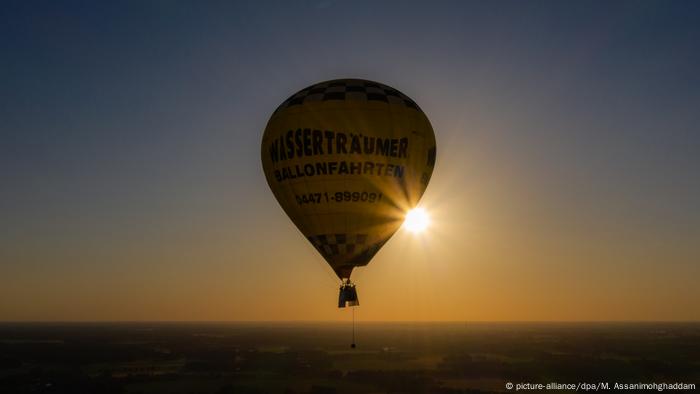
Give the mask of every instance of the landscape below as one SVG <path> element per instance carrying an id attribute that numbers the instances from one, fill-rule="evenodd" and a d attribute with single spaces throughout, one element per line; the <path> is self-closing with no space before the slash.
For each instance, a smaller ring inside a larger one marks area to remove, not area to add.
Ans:
<path id="1" fill-rule="evenodd" d="M 408 393 L 458 393 L 507 392 L 507 382 L 558 383 L 607 383 L 700 382 L 700 323 L 363 323 L 356 328 L 357 349 L 350 349 L 351 327 L 346 323 L 1 323 L 0 328 L 0 391 L 10 393 L 65 393 L 88 392 L 111 393 L 358 393 L 365 392 Z"/>

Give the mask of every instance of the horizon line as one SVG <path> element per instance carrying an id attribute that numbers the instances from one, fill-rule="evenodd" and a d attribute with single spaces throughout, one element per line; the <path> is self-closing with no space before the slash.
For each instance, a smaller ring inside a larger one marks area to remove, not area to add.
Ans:
<path id="1" fill-rule="evenodd" d="M 107 324 L 111 323 L 126 324 L 258 324 L 262 323 L 271 324 L 296 324 L 313 323 L 320 324 L 347 323 L 347 320 L 0 320 L 0 324 Z M 412 324 L 431 323 L 458 324 L 568 324 L 613 323 L 700 323 L 700 320 L 362 320 L 355 323 L 390 324 L 403 324 L 408 323 Z"/>

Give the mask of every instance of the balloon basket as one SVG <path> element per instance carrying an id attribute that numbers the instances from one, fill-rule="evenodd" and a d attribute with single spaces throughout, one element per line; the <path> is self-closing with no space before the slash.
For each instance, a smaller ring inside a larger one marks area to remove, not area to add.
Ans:
<path id="1" fill-rule="evenodd" d="M 338 306 L 339 308 L 359 306 L 359 302 L 356 289 L 354 284 L 349 281 L 349 280 L 344 281 L 340 287 L 339 296 L 339 301 Z"/>

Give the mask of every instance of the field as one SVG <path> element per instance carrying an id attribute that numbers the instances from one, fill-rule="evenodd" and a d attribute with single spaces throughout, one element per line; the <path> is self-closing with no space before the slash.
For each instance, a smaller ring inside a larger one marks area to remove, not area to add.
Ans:
<path id="1" fill-rule="evenodd" d="M 357 327 L 357 349 L 350 349 L 350 327 L 346 324 L 332 323 L 5 323 L 0 325 L 0 391 L 10 393 L 396 393 L 456 393 L 507 392 L 506 383 L 608 383 L 612 388 L 615 383 L 700 383 L 700 323 L 364 323 Z"/>

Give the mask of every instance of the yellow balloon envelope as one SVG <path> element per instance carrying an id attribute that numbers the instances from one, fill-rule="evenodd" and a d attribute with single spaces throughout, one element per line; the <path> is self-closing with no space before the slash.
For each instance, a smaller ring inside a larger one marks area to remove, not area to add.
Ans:
<path id="1" fill-rule="evenodd" d="M 430 179 L 436 159 L 436 141 L 429 120 L 415 102 L 397 90 L 379 83 L 357 79 L 340 79 L 315 84 L 298 92 L 282 103 L 272 115 L 264 132 L 261 152 L 263 168 L 268 184 L 283 209 L 302 233 L 315 247 L 341 279 L 349 279 L 354 267 L 366 265 L 402 224 L 406 212 L 416 206 Z"/>

